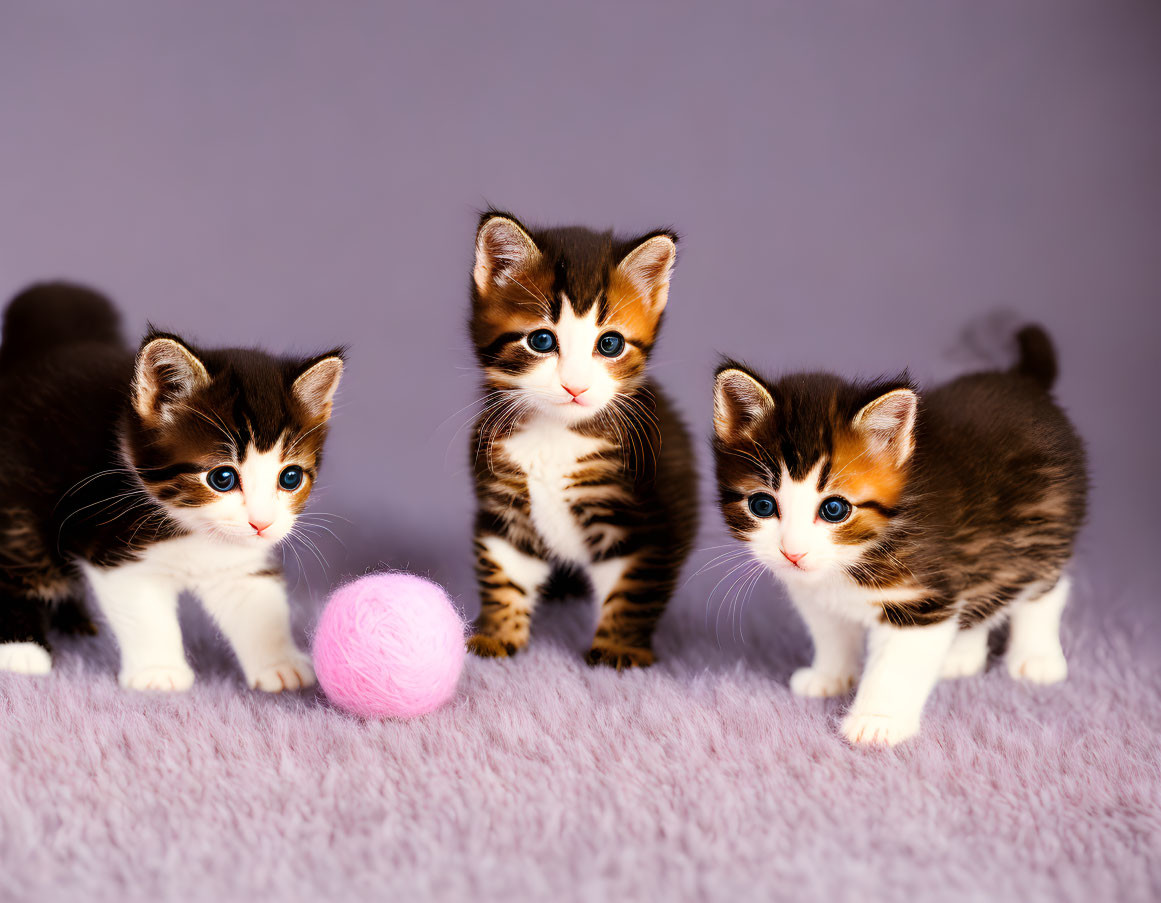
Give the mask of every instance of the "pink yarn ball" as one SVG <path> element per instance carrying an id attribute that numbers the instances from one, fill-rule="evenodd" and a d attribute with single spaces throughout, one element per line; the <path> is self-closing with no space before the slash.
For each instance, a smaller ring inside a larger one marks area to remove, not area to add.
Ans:
<path id="1" fill-rule="evenodd" d="M 365 576 L 334 590 L 317 625 L 313 643 L 313 656 L 318 680 L 327 697 L 336 705 L 359 716 L 407 718 L 425 714 L 441 706 L 453 696 L 466 658 L 465 625 L 444 589 L 428 579 L 405 573 L 382 573 Z"/>

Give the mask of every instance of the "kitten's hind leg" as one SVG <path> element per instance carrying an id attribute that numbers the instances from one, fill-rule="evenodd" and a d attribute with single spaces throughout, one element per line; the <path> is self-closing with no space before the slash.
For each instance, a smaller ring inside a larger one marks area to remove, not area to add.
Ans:
<path id="1" fill-rule="evenodd" d="M 1067 665 L 1060 642 L 1059 630 L 1063 610 L 1067 602 L 1071 586 L 1070 578 L 1062 574 L 1055 586 L 1039 597 L 1014 602 L 1011 607 L 1011 626 L 1007 656 L 1007 666 L 1011 676 L 1042 684 L 1050 684 L 1064 680 L 1067 675 Z"/>
<path id="2" fill-rule="evenodd" d="M 944 661 L 941 673 L 942 679 L 953 679 L 977 675 L 985 670 L 988 654 L 989 624 L 981 624 L 968 628 L 959 630 Z"/>
<path id="3" fill-rule="evenodd" d="M 207 612 L 213 617 L 233 647 L 249 687 L 268 692 L 299 689 L 315 684 L 315 674 L 309 657 L 297 648 L 291 635 L 289 605 L 282 573 L 271 571 L 196 586 L 197 591 Z"/>
<path id="4" fill-rule="evenodd" d="M 531 629 L 531 617 L 541 588 L 551 576 L 551 566 L 539 558 L 521 551 L 506 539 L 493 534 L 476 537 L 476 569 L 481 606 L 468 646 L 469 651 L 483 657 L 504 657 L 512 655 L 527 645 Z"/>
<path id="5" fill-rule="evenodd" d="M 5 591 L 0 591 L 0 671 L 37 675 L 50 673 L 52 663 L 46 637 L 48 616 L 44 603 L 37 599 Z"/>
<path id="6" fill-rule="evenodd" d="M 850 743 L 866 745 L 896 745 L 919 732 L 922 709 L 939 677 L 941 667 L 957 633 L 957 624 L 954 617 L 933 625 L 901 627 L 881 623 L 870 629 L 867 664 L 852 706 L 842 725 L 842 733 Z"/>
<path id="7" fill-rule="evenodd" d="M 812 666 L 797 669 L 791 677 L 790 688 L 797 695 L 807 697 L 827 697 L 845 694 L 853 687 L 857 678 L 865 632 L 860 624 L 840 617 L 813 604 L 795 602 L 796 607 L 808 627 L 814 648 Z"/>

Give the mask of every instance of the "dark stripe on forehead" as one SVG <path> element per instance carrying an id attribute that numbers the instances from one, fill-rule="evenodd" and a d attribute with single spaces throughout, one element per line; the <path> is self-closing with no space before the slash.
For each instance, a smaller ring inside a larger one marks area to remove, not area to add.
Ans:
<path id="1" fill-rule="evenodd" d="M 898 509 L 884 505 L 874 500 L 865 500 L 857 502 L 857 507 L 870 509 L 877 512 L 883 516 L 889 518 L 897 516 L 899 512 Z"/>
<path id="2" fill-rule="evenodd" d="M 201 473 L 204 468 L 194 463 L 184 462 L 161 467 L 139 468 L 138 472 L 146 483 L 161 483 L 171 481 L 179 477 L 192 474 Z"/>
<path id="3" fill-rule="evenodd" d="M 832 458 L 827 457 L 822 466 L 816 488 L 821 493 L 827 484 L 832 470 Z"/>
<path id="4" fill-rule="evenodd" d="M 489 344 L 480 350 L 480 354 L 485 357 L 490 359 L 495 357 L 503 348 L 512 343 L 520 341 L 523 337 L 523 333 L 513 331 L 502 334 Z"/>

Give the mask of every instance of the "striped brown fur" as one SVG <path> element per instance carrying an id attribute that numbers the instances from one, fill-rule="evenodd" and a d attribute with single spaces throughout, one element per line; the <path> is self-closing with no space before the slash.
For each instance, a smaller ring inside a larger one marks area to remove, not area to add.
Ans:
<path id="1" fill-rule="evenodd" d="M 481 219 L 472 289 L 471 334 L 483 376 L 482 409 L 471 443 L 478 509 L 475 532 L 476 569 L 482 607 L 469 648 L 485 656 L 512 655 L 528 643 L 535 604 L 562 571 L 587 574 L 600 612 L 587 661 L 621 668 L 652 663 L 654 630 L 674 589 L 696 527 L 696 488 L 689 435 L 671 405 L 645 373 L 667 296 L 675 236 L 662 230 L 629 241 L 583 229 L 530 230 L 508 215 L 489 210 Z M 602 381 L 607 399 L 561 422 L 549 394 L 560 391 L 567 376 L 568 323 L 584 319 L 598 338 L 614 329 L 625 341 L 623 353 L 606 360 L 589 344 L 573 355 L 582 369 Z M 529 336 L 542 328 L 561 334 L 558 351 L 540 355 L 529 346 Z"/>
<path id="2" fill-rule="evenodd" d="M 834 528 L 833 543 L 854 550 L 842 567 L 852 584 L 871 590 L 899 589 L 899 598 L 878 601 L 880 621 L 899 626 L 933 624 L 954 617 L 963 629 L 992 620 L 1020 593 L 1053 587 L 1070 557 L 1085 514 L 1087 481 L 1083 446 L 1069 420 L 1048 393 L 1056 364 L 1046 337 L 1037 327 L 1021 332 L 1022 358 L 1013 370 L 968 375 L 922 395 L 913 434 L 914 452 L 900 467 L 870 449 L 851 421 L 864 406 L 892 391 L 912 388 L 907 377 L 856 384 L 828 374 L 798 374 L 768 381 L 739 364 L 729 362 L 720 369 L 746 372 L 767 391 L 774 404 L 743 432 L 715 436 L 714 445 L 720 505 L 730 531 L 747 542 L 760 523 L 747 508 L 750 494 L 776 485 L 783 468 L 796 480 L 821 465 L 819 495 L 841 495 L 855 505 L 850 519 Z"/>

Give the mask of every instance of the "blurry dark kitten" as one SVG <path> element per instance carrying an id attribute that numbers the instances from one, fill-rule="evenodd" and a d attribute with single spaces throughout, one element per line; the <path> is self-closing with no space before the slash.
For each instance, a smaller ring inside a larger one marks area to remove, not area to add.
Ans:
<path id="1" fill-rule="evenodd" d="M 1067 670 L 1059 639 L 1059 623 L 1070 587 L 1064 572 L 1086 509 L 1085 453 L 1075 430 L 1048 392 L 1056 376 L 1056 356 L 1048 336 L 1036 326 L 1019 331 L 1020 360 L 1010 371 L 971 374 L 920 396 L 907 378 L 856 384 L 828 374 L 796 374 L 771 382 L 738 364 L 723 364 L 716 376 L 714 446 L 721 508 L 731 532 L 782 580 L 814 639 L 814 664 L 793 674 L 790 687 L 801 696 L 844 694 L 856 681 L 866 633 L 868 659 L 842 733 L 852 742 L 896 744 L 918 732 L 923 705 L 938 679 L 976 674 L 985 668 L 989 628 L 1007 618 L 1011 625 L 1008 667 L 1012 675 L 1043 684 L 1063 680 Z"/>
<path id="2" fill-rule="evenodd" d="M 528 644 L 533 607 L 551 587 L 554 571 L 582 572 L 588 579 L 600 609 L 589 661 L 621 668 L 653 663 L 652 634 L 673 590 L 696 528 L 696 488 L 689 434 L 645 370 L 658 333 L 676 253 L 675 236 L 663 230 L 629 240 L 580 228 L 529 230 L 510 215 L 489 210 L 479 221 L 472 289 L 471 334 L 483 375 L 483 411 L 473 435 L 473 457 L 478 505 L 475 538 L 481 610 L 469 648 L 483 656 L 509 656 Z"/>
<path id="3" fill-rule="evenodd" d="M 334 394 L 344 367 L 339 350 L 308 360 L 279 359 L 254 350 L 199 350 L 173 335 L 150 332 L 136 356 L 122 343 L 117 315 L 107 298 L 67 283 L 32 286 L 12 301 L 5 314 L 0 359 L 0 393 L 5 411 L 0 430 L 0 612 L 0 670 L 45 674 L 51 666 L 45 631 L 54 612 L 76 621 L 74 603 L 82 596 L 84 575 L 121 648 L 121 684 L 136 689 L 181 690 L 195 679 L 185 659 L 177 616 L 178 594 L 186 588 L 195 591 L 233 645 L 249 685 L 272 692 L 311 684 L 315 678 L 308 657 L 296 648 L 290 633 L 286 590 L 275 552 L 308 499 L 320 459 Z"/>

